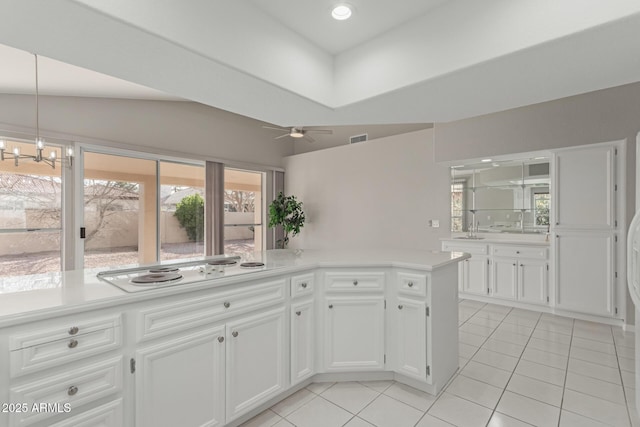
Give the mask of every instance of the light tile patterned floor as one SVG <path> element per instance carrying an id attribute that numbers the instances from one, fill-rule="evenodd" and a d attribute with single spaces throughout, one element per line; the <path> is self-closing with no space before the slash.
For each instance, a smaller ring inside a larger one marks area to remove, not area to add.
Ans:
<path id="1" fill-rule="evenodd" d="M 460 370 L 439 396 L 433 396 L 392 381 L 333 383 L 315 383 L 289 397 L 246 423 L 242 427 L 436 427 L 443 426 L 474 427 L 549 426 L 572 427 L 605 426 L 640 426 L 640 420 L 635 409 L 634 334 L 606 325 L 525 310 L 467 300 L 462 300 L 459 305 L 459 322 Z"/>

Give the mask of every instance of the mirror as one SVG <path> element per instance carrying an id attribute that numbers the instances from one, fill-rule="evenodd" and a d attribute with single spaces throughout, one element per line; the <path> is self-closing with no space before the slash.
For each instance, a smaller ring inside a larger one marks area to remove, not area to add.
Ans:
<path id="1" fill-rule="evenodd" d="M 550 167 L 549 158 L 537 157 L 529 160 L 491 161 L 451 167 L 451 232 L 467 232 L 472 229 L 481 233 L 546 233 L 549 225 L 549 215 L 551 207 L 550 188 Z"/>

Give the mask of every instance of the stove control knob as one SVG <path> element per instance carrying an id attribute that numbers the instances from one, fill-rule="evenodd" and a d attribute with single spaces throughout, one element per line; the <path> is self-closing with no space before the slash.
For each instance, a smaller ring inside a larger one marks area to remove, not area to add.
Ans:
<path id="1" fill-rule="evenodd" d="M 224 304 L 223 304 L 225 308 L 229 308 L 230 306 L 230 302 L 224 302 Z"/>

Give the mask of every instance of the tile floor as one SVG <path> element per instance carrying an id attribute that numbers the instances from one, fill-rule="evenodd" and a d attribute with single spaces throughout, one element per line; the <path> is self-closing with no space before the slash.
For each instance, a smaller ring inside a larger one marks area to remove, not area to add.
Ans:
<path id="1" fill-rule="evenodd" d="M 459 343 L 460 369 L 444 390 L 436 397 L 392 381 L 329 383 L 313 383 L 247 422 L 242 427 L 384 427 L 479 426 L 500 427 L 523 426 L 573 426 L 578 427 L 601 426 L 640 426 L 640 419 L 635 411 L 634 334 L 606 325 L 463 299 L 459 304 Z"/>

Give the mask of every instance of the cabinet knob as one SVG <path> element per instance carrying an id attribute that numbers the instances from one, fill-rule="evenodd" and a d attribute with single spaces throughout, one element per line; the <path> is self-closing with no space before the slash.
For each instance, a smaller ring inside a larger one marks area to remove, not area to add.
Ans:
<path id="1" fill-rule="evenodd" d="M 73 396 L 77 394 L 78 390 L 79 389 L 75 386 L 72 386 L 68 388 L 67 393 L 69 396 Z"/>
<path id="2" fill-rule="evenodd" d="M 302 315 L 301 314 L 301 311 L 297 311 L 294 313 L 298 316 Z"/>
<path id="3" fill-rule="evenodd" d="M 330 309 L 334 308 L 333 307 L 333 304 L 331 304 L 327 307 Z"/>
<path id="4" fill-rule="evenodd" d="M 69 335 L 75 335 L 79 332 L 79 328 L 76 326 L 72 327 L 68 330 Z"/>
<path id="5" fill-rule="evenodd" d="M 224 342 L 224 338 L 225 337 L 221 336 L 219 338 L 218 336 L 218 340 L 220 343 Z"/>
<path id="6" fill-rule="evenodd" d="M 357 286 L 358 285 L 358 281 L 356 280 L 354 280 L 353 283 L 354 286 Z"/>
<path id="7" fill-rule="evenodd" d="M 408 282 L 408 287 L 412 288 L 414 285 L 414 283 L 412 282 Z"/>
<path id="8" fill-rule="evenodd" d="M 237 337 L 238 336 L 238 332 L 237 331 L 233 331 L 232 334 L 233 337 Z"/>
<path id="9" fill-rule="evenodd" d="M 518 264 L 514 263 L 511 265 L 515 266 Z"/>
<path id="10" fill-rule="evenodd" d="M 230 302 L 224 302 L 223 304 L 225 308 L 229 308 L 230 306 Z"/>
<path id="11" fill-rule="evenodd" d="M 70 348 L 74 348 L 77 347 L 78 343 L 78 341 L 74 339 L 73 339 L 68 343 L 68 347 Z"/>
<path id="12" fill-rule="evenodd" d="M 307 284 L 308 283 L 304 282 L 302 284 L 301 282 L 301 287 L 305 289 L 307 288 Z"/>
<path id="13" fill-rule="evenodd" d="M 403 309 L 403 305 L 398 305 L 398 309 L 402 310 Z"/>
<path id="14" fill-rule="evenodd" d="M 524 265 L 522 264 L 520 264 L 520 267 L 524 267 Z"/>
<path id="15" fill-rule="evenodd" d="M 516 254 L 520 254 L 520 251 L 516 251 Z"/>

